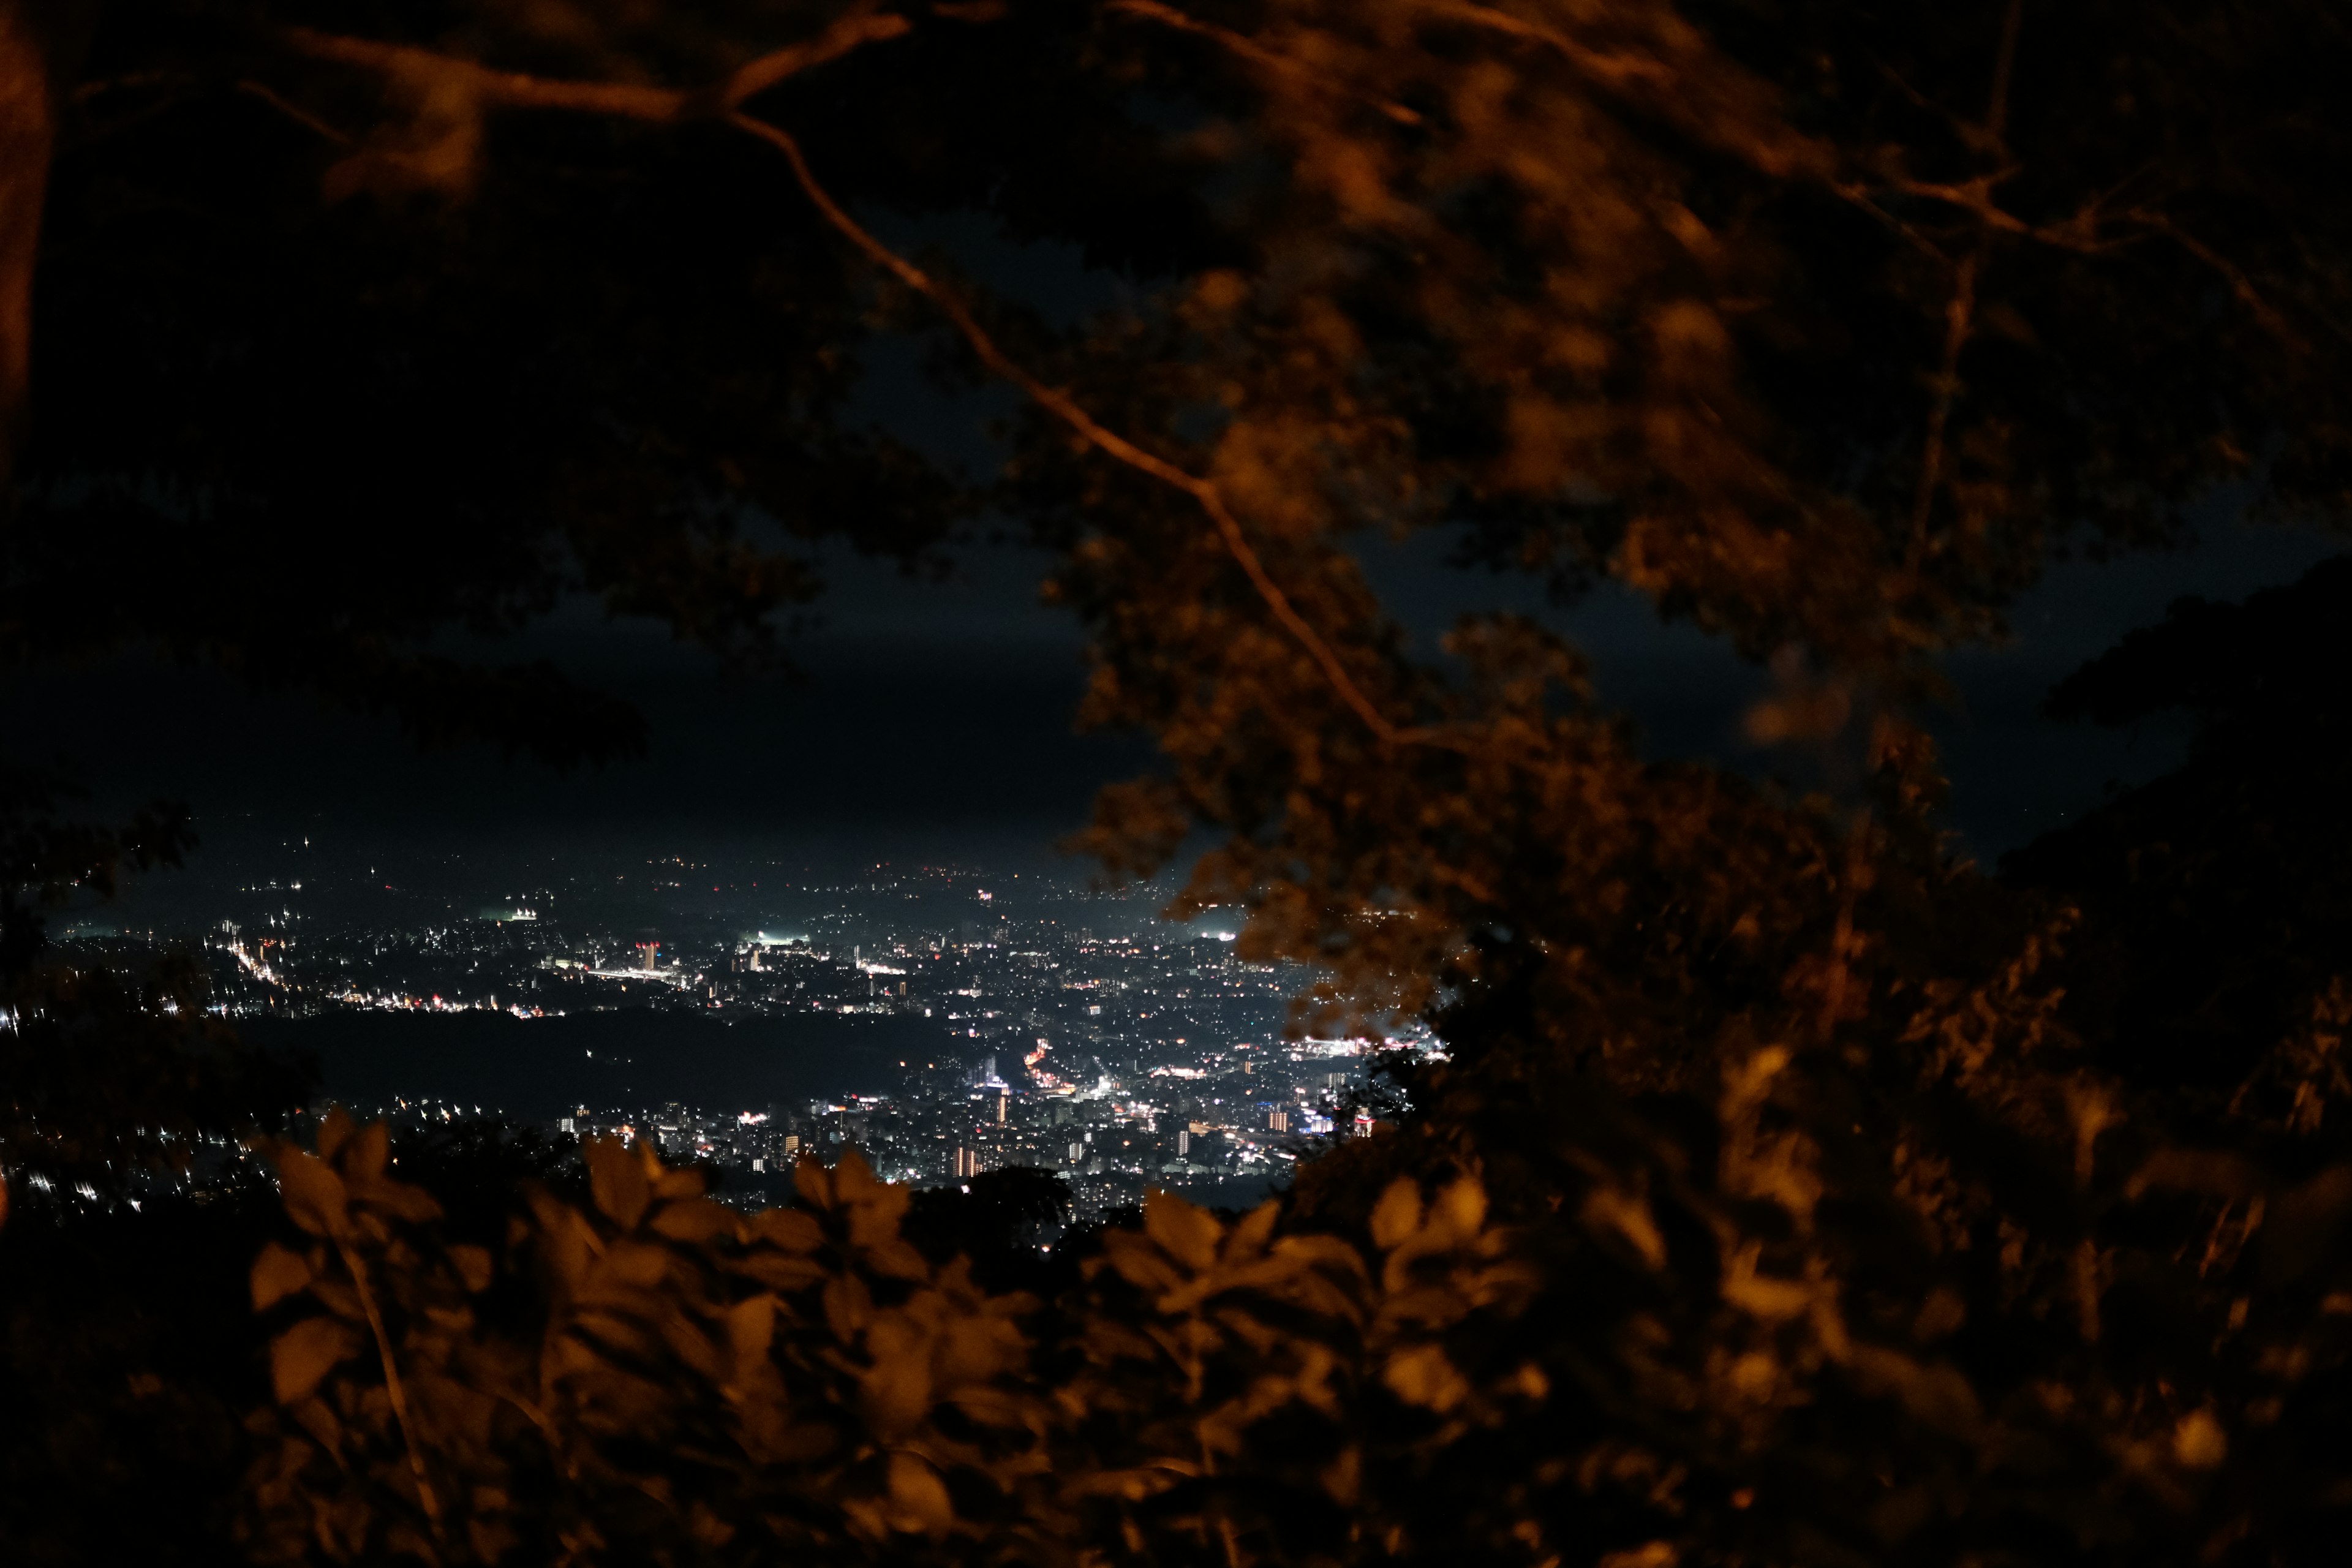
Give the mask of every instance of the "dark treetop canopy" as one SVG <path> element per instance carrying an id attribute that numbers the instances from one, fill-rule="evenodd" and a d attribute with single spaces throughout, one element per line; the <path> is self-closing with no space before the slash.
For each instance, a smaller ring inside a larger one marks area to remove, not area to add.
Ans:
<path id="1" fill-rule="evenodd" d="M 16 427 L 0 641 L 18 667 L 136 646 L 400 720 L 426 744 L 487 737 L 563 761 L 625 752 L 635 718 L 550 669 L 454 656 L 449 634 L 511 632 L 577 592 L 747 661 L 814 590 L 817 538 L 921 563 L 970 518 L 1010 516 L 1058 557 L 1046 588 L 1091 638 L 1084 721 L 1148 733 L 1158 771 L 1103 795 L 1087 845 L 1120 870 L 1215 834 L 1178 907 L 1245 905 L 1244 952 L 1319 964 L 1325 1015 L 1426 1014 L 1448 1056 L 1409 1076 L 1405 1124 L 1309 1164 L 1286 1205 L 1234 1229 L 1165 1208 L 1038 1327 L 898 1238 L 896 1198 L 845 1163 L 755 1234 L 694 1205 L 689 1179 L 597 1152 L 593 1214 L 543 1195 L 499 1268 L 512 1313 L 468 1316 L 493 1263 L 340 1124 L 322 1164 L 280 1151 L 302 1250 L 269 1253 L 256 1300 L 319 1307 L 280 1337 L 260 1536 L 283 1555 L 495 1554 L 586 1510 L 646 1557 L 805 1546 L 1217 1562 L 1327 1552 L 1533 1563 L 2038 1559 L 2302 1561 L 2338 1537 L 2346 1304 L 2342 922 L 2341 702 L 2309 689 L 2341 573 L 2237 612 L 2189 607 L 2059 693 L 2094 720 L 2185 703 L 2207 726 L 2188 766 L 1985 876 L 1948 853 L 1926 711 L 1942 652 L 1989 640 L 2052 556 L 2163 543 L 2224 486 L 2263 515 L 2341 525 L 2352 440 L 2347 30 L 2326 5 L 1666 5 L 1664 0 L 1317 0 L 611 6 L 535 5 L 0 8 L 0 387 Z M 1646 758 L 1568 644 L 1525 618 L 1469 616 L 1436 658 L 1417 658 L 1360 564 L 1368 539 L 1426 529 L 1567 594 L 1612 577 L 1773 671 L 1748 726 L 1788 779 Z M 26 774 L 7 843 L 18 1017 L 132 1043 L 174 994 L 94 993 L 38 954 L 34 906 L 178 842 L 160 818 L 114 838 L 74 828 Z M 667 1258 L 625 1287 L 644 1323 L 729 1323 L 728 1361 L 697 1351 L 625 1387 L 649 1430 L 691 1432 L 650 1458 L 528 1378 L 603 1263 Z M 1008 392 L 1000 467 L 951 472 L 848 416 L 861 365 L 911 333 L 941 384 Z M 1100 310 L 985 286 L 985 257 L 898 241 L 977 214 L 1010 242 L 1054 241 L 1122 283 Z M 1224 1345 L 1217 1433 L 1160 1346 L 1203 1344 L 1223 1290 L 1280 1300 Z M 11 1089 L 8 1162 L 111 1149 L 102 1106 L 68 1140 Z M 888 1352 L 916 1321 L 997 1325 L 935 1363 Z M 738 1414 L 788 1410 L 787 1363 L 824 1440 Z M 416 1430 L 395 1391 L 403 1355 L 435 1369 Z M 383 1279 L 409 1338 L 355 1310 L 367 1279 Z M 983 1438 L 976 1408 L 1027 1412 Z"/>

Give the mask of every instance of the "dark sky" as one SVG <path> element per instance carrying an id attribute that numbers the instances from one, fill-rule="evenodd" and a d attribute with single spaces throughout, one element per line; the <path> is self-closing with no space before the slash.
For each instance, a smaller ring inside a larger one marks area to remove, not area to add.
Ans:
<path id="1" fill-rule="evenodd" d="M 2098 801 L 2109 782 L 2139 783 L 2174 765 L 2188 731 L 2186 725 L 2151 725 L 2136 734 L 2049 723 L 2037 711 L 2048 688 L 2134 627 L 2158 620 L 2171 602 L 2190 594 L 2233 600 L 2264 585 L 2292 581 L 2316 562 L 2345 548 L 2341 536 L 2243 525 L 2231 511 L 2216 506 L 2190 548 L 2105 563 L 2062 562 L 2013 609 L 2013 637 L 2006 646 L 1959 654 L 1946 662 L 1960 701 L 1930 718 L 1954 783 L 1951 820 L 1969 850 L 1987 862 Z M 1688 626 L 1663 626 L 1643 600 L 1612 587 L 1556 620 L 1591 657 L 1602 699 L 1633 713 L 1653 754 L 1713 756 L 1747 767 L 1770 765 L 1739 736 L 1739 715 L 1769 688 L 1765 675 Z M 1472 603 L 1505 601 L 1531 613 L 1545 613 L 1533 585 L 1392 562 L 1377 572 L 1392 602 L 1429 635 Z"/>
<path id="2" fill-rule="evenodd" d="M 1149 750 L 1133 737 L 1074 735 L 1069 719 L 1082 676 L 1081 642 L 1070 620 L 1034 603 L 1039 559 L 1008 547 L 973 546 L 947 584 L 906 581 L 887 564 L 839 561 L 821 626 L 795 641 L 805 681 L 737 683 L 656 631 L 573 612 L 532 640 L 579 675 L 637 701 L 652 719 L 652 754 L 645 761 L 569 775 L 481 752 L 416 757 L 389 724 L 325 714 L 303 700 L 250 698 L 205 672 L 131 667 L 86 672 L 11 693 L 0 715 L 18 737 L 42 737 L 86 772 L 107 804 L 173 794 L 192 804 L 209 847 L 190 879 L 225 873 L 242 849 L 297 831 L 367 856 L 441 852 L 788 853 L 846 864 L 885 859 L 1050 864 L 1052 840 L 1079 825 L 1095 785 L 1146 763 Z M 1988 858 L 2096 800 L 2106 780 L 2147 777 L 2177 755 L 2177 732 L 2117 735 L 2042 723 L 2033 710 L 2051 683 L 2188 591 L 2226 598 L 2293 577 L 2331 549 L 2323 538 L 2219 524 L 2200 549 L 2105 565 L 2063 565 L 2019 608 L 2015 645 L 1953 661 L 1967 707 L 1940 724 L 1956 782 L 1955 824 Z M 1593 658 L 1604 698 L 1631 709 L 1655 751 L 1741 757 L 1735 720 L 1759 686 L 1757 674 L 1688 628 L 1661 627 L 1643 605 L 1608 592 L 1563 618 Z M 1417 635 L 1431 639 L 1462 607 L 1498 602 L 1540 609 L 1532 584 L 1442 568 L 1433 546 L 1377 555 L 1374 574 Z"/>
<path id="3" fill-rule="evenodd" d="M 1150 761 L 1137 737 L 1074 735 L 1069 720 L 1084 671 L 1076 627 L 1034 600 L 1042 560 L 1009 547 L 972 546 L 948 584 L 905 581 L 887 563 L 835 559 L 823 626 L 795 640 L 804 682 L 733 682 L 659 632 L 574 607 L 517 651 L 552 657 L 581 679 L 635 701 L 651 719 L 652 754 L 644 761 L 567 775 L 482 751 L 419 758 L 389 724 L 324 713 L 304 700 L 255 698 L 205 672 L 137 666 L 83 671 L 0 692 L 0 716 L 20 757 L 53 751 L 89 777 L 107 808 L 164 795 L 190 804 L 207 847 L 184 881 L 234 878 L 238 860 L 294 833 L 356 856 L 774 854 L 851 865 L 894 858 L 1054 866 L 1053 841 L 1082 824 L 1094 788 Z M 2014 644 L 1952 661 L 1965 706 L 1937 721 L 1956 784 L 1952 824 L 1988 859 L 2097 800 L 2106 781 L 2149 777 L 2178 755 L 2178 731 L 2124 736 L 2043 724 L 2034 710 L 2050 684 L 2187 592 L 2230 598 L 2293 577 L 2333 548 L 2317 535 L 2244 530 L 2216 506 L 2200 548 L 2103 566 L 2062 564 L 2016 611 Z M 1762 689 L 1758 673 L 1690 629 L 1661 626 L 1644 605 L 1610 589 L 1560 619 L 1593 660 L 1603 697 L 1633 712 L 1654 752 L 1764 763 L 1738 741 L 1737 715 Z M 1125 286 L 1062 247 L 1010 244 L 982 218 L 908 220 L 866 214 L 899 247 L 946 246 L 971 274 L 1064 323 L 1118 300 Z M 868 421 L 967 469 L 990 465 L 987 420 L 1011 405 L 1005 388 L 949 396 L 924 380 L 922 344 L 903 337 L 869 344 L 853 420 Z M 1423 541 L 1368 562 L 1389 603 L 1426 647 L 1462 609 L 1499 605 L 1549 615 L 1533 583 L 1444 568 L 1442 541 Z"/>
<path id="4" fill-rule="evenodd" d="M 1069 720 L 1084 671 L 1076 627 L 1034 600 L 1043 560 L 1008 547 L 972 546 L 947 584 L 905 581 L 887 563 L 831 560 L 823 626 L 795 640 L 804 682 L 730 682 L 706 658 L 641 626 L 613 624 L 585 605 L 558 617 L 523 648 L 639 704 L 652 721 L 652 754 L 645 761 L 569 775 L 481 752 L 416 757 L 389 724 L 327 714 L 304 700 L 254 698 L 202 671 L 137 667 L 81 672 L 0 693 L 0 713 L 21 755 L 52 748 L 90 777 L 104 805 L 170 795 L 193 805 L 207 847 L 187 880 L 230 877 L 247 852 L 297 832 L 356 855 L 777 854 L 849 865 L 894 858 L 1051 866 L 1053 840 L 1080 825 L 1096 785 L 1147 763 L 1149 749 L 1134 737 L 1074 735 Z M 2016 610 L 2014 644 L 1951 662 L 1965 704 L 1937 723 L 1956 784 L 1953 825 L 1988 859 L 2096 800 L 2107 780 L 2149 777 L 2178 755 L 2178 731 L 2127 736 L 2047 725 L 2034 712 L 2050 684 L 2187 592 L 2230 598 L 2293 577 L 2333 548 L 2320 536 L 2243 529 L 2214 507 L 2200 548 L 2109 565 L 2062 565 Z M 1762 688 L 1758 674 L 1689 628 L 1662 627 L 1644 605 L 1612 589 L 1560 618 L 1593 660 L 1603 697 L 1633 713 L 1654 752 L 1761 763 L 1737 740 L 1737 716 Z M 898 339 L 874 347 L 856 413 L 949 461 L 986 467 L 985 419 L 1008 405 L 1003 389 L 950 398 L 923 381 L 919 344 Z M 946 244 L 974 274 L 1063 321 L 1114 300 L 1121 285 L 1053 246 L 1010 247 L 976 221 L 906 225 L 872 214 L 898 245 Z M 1532 583 L 1444 568 L 1442 541 L 1377 549 L 1368 565 L 1395 611 L 1426 647 L 1462 609 L 1499 605 L 1550 615 Z"/>
<path id="5" fill-rule="evenodd" d="M 296 829 L 401 849 L 517 843 L 625 845 L 666 853 L 759 841 L 858 856 L 984 854 L 1024 842 L 1040 845 L 1078 820 L 1095 781 L 1133 768 L 1146 754 L 1135 742 L 1073 735 L 1069 717 L 1081 680 L 1080 642 L 1070 624 L 1034 608 L 1032 563 L 982 547 L 958 582 L 907 582 L 889 566 L 848 562 L 822 612 L 829 623 L 792 641 L 803 680 L 729 679 L 710 658 L 642 624 L 608 622 L 593 606 L 577 606 L 527 640 L 520 651 L 553 658 L 573 676 L 632 700 L 651 721 L 651 755 L 643 761 L 567 773 L 480 749 L 418 757 L 390 724 L 324 712 L 304 699 L 256 698 L 205 672 L 140 665 L 78 674 L 14 696 L 2 721 L 21 735 L 52 737 L 112 805 L 166 793 L 189 800 L 208 841 L 226 845 Z"/>

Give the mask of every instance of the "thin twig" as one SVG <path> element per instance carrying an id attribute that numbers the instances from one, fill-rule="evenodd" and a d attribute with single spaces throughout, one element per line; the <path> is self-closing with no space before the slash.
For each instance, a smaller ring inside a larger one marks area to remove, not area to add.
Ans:
<path id="1" fill-rule="evenodd" d="M 1299 60 L 1269 48 L 1244 35 L 1193 18 L 1157 0 L 1108 0 L 1106 9 L 1211 39 L 1231 52 L 1266 69 L 1347 97 L 1363 96 Z M 1377 110 L 1398 124 L 1419 126 L 1424 120 L 1419 112 L 1391 100 L 1372 97 L 1369 100 Z"/>
<path id="2" fill-rule="evenodd" d="M 1952 289 L 1946 310 L 1946 330 L 1922 452 L 1910 533 L 1906 553 L 1906 575 L 1916 575 L 1925 563 L 1936 495 L 1941 486 L 1950 418 L 1960 390 L 1959 364 L 1973 329 L 1979 277 L 1990 256 L 1993 228 L 1990 215 L 1999 211 L 1989 196 L 1997 176 L 1986 174 L 1968 187 L 1982 193 L 1984 216 L 1974 251 L 1956 264 Z M 1985 150 L 2007 163 L 2004 132 L 2009 92 L 2021 19 L 2021 0 L 2011 0 L 2006 8 L 1982 131 Z"/>
<path id="3" fill-rule="evenodd" d="M 1094 447 L 1119 462 L 1191 497 L 1212 521 L 1221 540 L 1276 618 L 1310 655 L 1338 694 L 1382 742 L 1391 745 L 1431 741 L 1427 732 L 1398 728 L 1361 692 L 1331 647 L 1300 614 L 1266 569 L 1213 480 L 1195 476 L 1101 425 L 1066 393 L 1044 383 L 1006 353 L 954 294 L 856 223 L 815 178 L 795 138 L 768 121 L 738 112 L 728 115 L 729 122 L 776 147 L 785 157 L 804 194 L 828 223 L 881 268 L 931 301 L 950 321 L 982 363 L 1006 380 Z"/>
<path id="4" fill-rule="evenodd" d="M 503 106 L 589 112 L 659 123 L 733 112 L 741 103 L 793 75 L 841 57 L 865 44 L 897 38 L 913 28 L 907 17 L 860 8 L 842 17 L 813 39 L 763 55 L 742 65 L 714 88 L 689 90 L 625 83 L 567 80 L 499 70 L 421 47 L 295 27 L 283 34 L 290 47 L 313 58 L 370 69 L 395 79 L 428 79 L 458 85 L 478 101 Z"/>
<path id="5" fill-rule="evenodd" d="M 361 68 L 397 80 L 427 80 L 462 87 L 468 95 L 483 103 L 596 113 L 660 122 L 682 118 L 696 95 L 676 89 L 625 83 L 568 81 L 496 70 L 470 61 L 420 47 L 294 27 L 283 36 L 292 48 L 313 58 Z"/>
<path id="6" fill-rule="evenodd" d="M 440 1507 L 424 1464 L 422 1450 L 410 1414 L 394 1349 L 362 1262 L 339 1235 L 334 1242 L 353 1283 L 375 1341 L 385 1379 L 388 1399 L 401 1434 L 420 1500 L 437 1545 L 446 1555 L 448 1544 Z"/>
<path id="7" fill-rule="evenodd" d="M 1782 121 L 1772 122 L 1764 132 L 1706 113 L 1707 94 L 1684 79 L 1681 57 L 1692 57 L 1696 34 L 1656 38 L 1657 56 L 1606 52 L 1587 47 L 1567 34 L 1488 5 L 1441 0 L 1428 7 L 1430 15 L 1548 47 L 1589 82 L 1633 103 L 1642 111 L 1665 116 L 1691 134 L 1770 178 L 1803 177 L 1834 184 L 1839 159 L 1832 146 Z"/>
<path id="8" fill-rule="evenodd" d="M 2021 23 L 2021 0 L 2011 0 L 2006 10 L 1984 128 L 1987 142 L 1996 154 L 2005 156 L 2005 125 L 2010 85 L 2012 78 L 2015 56 Z"/>
<path id="9" fill-rule="evenodd" d="M 1933 100 L 1915 87 L 1890 65 L 1881 59 L 1874 61 L 1879 74 L 1920 111 L 1945 121 L 1947 128 L 1964 144 L 1973 150 L 1983 151 L 1984 140 L 1982 130 L 1969 120 Z"/>
<path id="10" fill-rule="evenodd" d="M 158 70 L 130 73 L 118 77 L 100 79 L 84 82 L 76 87 L 70 95 L 70 100 L 79 104 L 112 92 L 163 86 L 182 86 L 191 84 L 197 79 L 194 73 Z"/>
<path id="11" fill-rule="evenodd" d="M 314 116 L 260 82 L 250 79 L 241 79 L 236 85 L 236 90 L 246 93 L 270 106 L 320 136 L 346 147 L 354 145 L 353 139 L 335 127 Z"/>
<path id="12" fill-rule="evenodd" d="M 1923 447 L 1906 563 L 1906 574 L 1916 574 L 1924 563 L 1935 496 L 1940 486 L 1948 427 L 1959 388 L 1958 363 L 1972 329 L 1978 276 L 1983 258 L 1982 246 L 1956 265 L 1953 292 L 1947 304 L 1945 335 Z"/>
<path id="13" fill-rule="evenodd" d="M 1588 77 L 1614 86 L 1635 82 L 1662 87 L 1673 81 L 1674 68 L 1656 59 L 1634 56 L 1607 54 L 1587 47 L 1563 33 L 1487 5 L 1465 4 L 1437 4 L 1428 8 L 1434 16 L 1543 44 L 1557 52 Z"/>
<path id="14" fill-rule="evenodd" d="M 1832 1039 L 1843 1015 L 1852 981 L 1850 960 L 1855 949 L 1854 928 L 1859 897 L 1868 884 L 1870 874 L 1868 854 L 1872 840 L 1873 812 L 1866 805 L 1858 812 L 1850 828 L 1846 847 L 1846 864 L 1842 877 L 1840 908 L 1832 936 L 1831 966 L 1823 989 L 1820 1037 L 1825 1044 Z"/>
<path id="15" fill-rule="evenodd" d="M 753 97 L 793 75 L 841 58 L 864 44 L 887 41 L 909 33 L 913 24 L 902 16 L 875 12 L 862 3 L 811 40 L 767 54 L 735 70 L 719 99 L 724 109 L 732 111 Z"/>
<path id="16" fill-rule="evenodd" d="M 2163 215 L 2137 209 L 2126 216 L 2132 220 L 2168 237 L 2199 260 L 2221 275 L 2241 302 L 2252 312 L 2261 325 L 2291 352 L 2301 353 L 2307 346 L 2281 315 L 2263 296 L 2242 268 L 2182 229 Z"/>
<path id="17" fill-rule="evenodd" d="M 1833 194 L 1879 221 L 1925 256 L 1940 265 L 1949 265 L 1949 258 L 1942 248 L 1911 225 L 1889 211 L 1878 202 L 1871 192 L 1860 186 L 1838 184 L 1832 187 Z"/>
<path id="18" fill-rule="evenodd" d="M 1384 744 L 1454 744 L 1428 731 L 1397 727 L 1362 693 L 1338 657 L 1273 579 L 1214 483 L 1178 468 L 1100 425 L 1067 395 L 1042 383 L 1005 353 L 955 296 L 857 224 L 816 181 L 794 138 L 770 123 L 740 112 L 741 102 L 796 72 L 840 57 L 865 43 L 898 37 L 912 28 L 905 17 L 859 8 L 842 17 L 813 41 L 761 57 L 739 68 L 717 91 L 692 92 L 630 84 L 559 80 L 497 70 L 415 47 L 294 28 L 285 37 L 299 52 L 393 76 L 458 81 L 480 101 L 504 106 L 599 113 L 655 122 L 674 121 L 712 112 L 782 151 L 805 195 L 830 224 L 885 269 L 934 302 L 987 365 L 1104 454 L 1192 498 L 1213 522 L 1221 540 L 1275 616 L 1312 658 L 1342 700 Z"/>

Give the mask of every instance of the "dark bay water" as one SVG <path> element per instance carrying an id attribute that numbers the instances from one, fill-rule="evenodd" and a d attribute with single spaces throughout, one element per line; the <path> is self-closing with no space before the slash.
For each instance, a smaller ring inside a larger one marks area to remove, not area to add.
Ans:
<path id="1" fill-rule="evenodd" d="M 921 1018 L 818 1015 L 721 1017 L 685 1013 L 626 1009 L 534 1019 L 491 1013 L 350 1012 L 300 1019 L 240 1019 L 244 1037 L 265 1048 L 305 1052 L 316 1058 L 327 1094 L 359 1108 L 386 1103 L 395 1097 L 440 1099 L 528 1120 L 549 1120 L 583 1105 L 594 1110 L 639 1108 L 674 1101 L 711 1110 L 757 1109 L 851 1092 L 885 1092 L 902 1061 L 939 1061 L 954 1045 L 940 1024 Z"/>

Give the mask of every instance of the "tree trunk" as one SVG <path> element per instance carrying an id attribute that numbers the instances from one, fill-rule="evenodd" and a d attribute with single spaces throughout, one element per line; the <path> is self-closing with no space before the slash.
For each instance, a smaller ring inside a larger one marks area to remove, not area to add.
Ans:
<path id="1" fill-rule="evenodd" d="M 55 104 L 46 34 L 39 18 L 22 0 L 0 0 L 0 485 L 9 479 L 25 424 L 29 380 L 33 291 L 47 184 L 56 129 Z"/>

